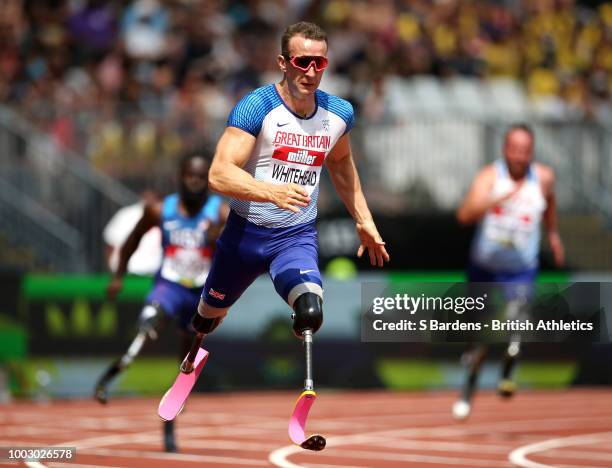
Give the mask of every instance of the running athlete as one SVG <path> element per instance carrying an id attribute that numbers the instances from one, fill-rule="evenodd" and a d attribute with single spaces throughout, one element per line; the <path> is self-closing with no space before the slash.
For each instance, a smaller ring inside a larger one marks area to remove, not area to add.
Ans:
<path id="1" fill-rule="evenodd" d="M 381 266 L 390 259 L 366 203 L 352 156 L 349 135 L 354 122 L 353 108 L 348 102 L 318 89 L 324 71 L 328 64 L 326 33 L 316 24 L 300 22 L 288 27 L 283 34 L 277 63 L 284 76 L 281 82 L 256 89 L 241 99 L 229 115 L 227 127 L 218 144 L 209 175 L 211 189 L 229 197 L 231 210 L 225 229 L 217 242 L 217 248 L 193 324 L 197 332 L 203 335 L 211 333 L 227 315 L 229 309 L 258 275 L 268 272 L 277 292 L 293 310 L 293 330 L 297 337 L 303 338 L 305 332 L 315 333 L 322 324 L 322 281 L 317 262 L 318 250 L 315 223 L 321 171 L 325 162 L 338 193 L 354 220 L 361 243 L 357 253 L 360 258 L 367 249 L 371 264 Z"/>
<path id="2" fill-rule="evenodd" d="M 224 206 L 219 195 L 207 196 L 208 161 L 201 155 L 189 155 L 180 162 L 180 191 L 157 201 L 148 203 L 141 218 L 130 234 L 120 250 L 118 267 L 107 289 L 108 298 L 113 300 L 121 290 L 128 263 L 145 233 L 153 227 L 158 226 L 162 232 L 161 240 L 163 252 L 161 267 L 156 275 L 153 289 L 148 296 L 139 318 L 139 331 L 124 355 L 110 366 L 98 381 L 95 391 L 95 398 L 103 404 L 108 402 L 108 385 L 117 375 L 128 367 L 147 341 L 156 339 L 160 330 L 162 318 L 175 320 L 181 334 L 181 357 L 187 352 L 194 331 L 190 328 L 190 320 L 199 301 L 201 289 L 209 271 L 213 244 L 220 231 L 224 218 Z M 164 442 L 166 451 L 176 451 L 172 421 L 166 421 L 164 429 Z"/>
<path id="3" fill-rule="evenodd" d="M 472 245 L 468 270 L 468 281 L 477 283 L 490 282 L 508 283 L 504 289 L 507 318 L 512 319 L 522 316 L 526 311 L 538 270 L 541 222 L 543 221 L 556 266 L 564 264 L 564 249 L 557 227 L 556 203 L 554 190 L 555 176 L 553 169 L 540 163 L 533 162 L 534 134 L 529 126 L 522 124 L 514 124 L 506 131 L 503 148 L 504 159 L 487 166 L 478 173 L 465 199 L 457 211 L 457 220 L 463 224 L 479 223 Z M 476 389 L 479 370 L 487 353 L 484 345 L 476 345 L 463 356 L 469 368 L 461 397 L 453 406 L 453 415 L 458 419 L 464 419 L 470 414 L 472 399 Z M 512 397 L 516 388 L 511 376 L 520 348 L 520 336 L 512 337 L 504 356 L 501 376 L 497 390 L 502 397 Z"/>

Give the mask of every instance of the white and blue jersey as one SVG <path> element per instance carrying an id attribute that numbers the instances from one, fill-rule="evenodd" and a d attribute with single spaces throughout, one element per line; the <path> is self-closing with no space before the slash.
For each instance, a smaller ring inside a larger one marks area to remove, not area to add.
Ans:
<path id="1" fill-rule="evenodd" d="M 252 155 L 243 168 L 256 179 L 274 184 L 295 183 L 305 188 L 312 199 L 308 206 L 295 213 L 279 208 L 271 202 L 256 202 L 231 199 L 230 206 L 238 215 L 257 225 L 273 228 L 292 226 L 312 221 L 316 218 L 320 176 L 324 160 L 339 139 L 352 128 L 354 121 L 353 107 L 347 101 L 319 90 L 315 94 L 316 107 L 312 115 L 306 118 L 302 118 L 291 111 L 282 100 L 274 84 L 256 89 L 241 99 L 229 115 L 227 125 L 239 128 L 251 134 L 257 139 Z"/>
<path id="2" fill-rule="evenodd" d="M 516 194 L 488 211 L 478 226 L 471 250 L 471 262 L 473 266 L 492 273 L 505 274 L 519 274 L 537 270 L 540 241 L 540 233 L 542 217 L 547 205 L 535 168 L 531 165 L 528 171 L 527 178 Z M 509 175 L 505 161 L 497 161 L 495 165 L 496 177 L 490 196 L 493 199 L 499 198 L 512 191 L 515 187 L 516 183 Z"/>
<path id="3" fill-rule="evenodd" d="M 320 176 L 325 159 L 339 139 L 352 128 L 354 122 L 353 107 L 346 101 L 317 89 L 315 96 L 315 109 L 311 116 L 302 118 L 291 111 L 283 101 L 274 85 L 268 85 L 255 90 L 240 100 L 230 114 L 227 125 L 241 129 L 257 138 L 252 154 L 243 168 L 257 180 L 277 185 L 291 183 L 303 186 L 311 197 L 311 202 L 297 213 L 281 209 L 270 202 L 257 202 L 230 199 L 231 212 L 225 228 L 218 241 L 213 263 L 202 294 L 203 301 L 212 306 L 221 308 L 230 307 L 259 275 L 268 272 L 278 293 L 291 307 L 298 296 L 308 292 L 323 296 L 321 276 L 318 267 L 318 249 L 315 223 Z"/>
<path id="4" fill-rule="evenodd" d="M 212 195 L 196 215 L 189 217 L 179 213 L 179 194 L 173 194 L 163 198 L 161 220 L 163 257 L 161 266 L 157 274 L 154 287 L 147 299 L 148 304 L 156 303 L 163 309 L 164 313 L 178 321 L 182 328 L 188 329 L 191 318 L 199 302 L 201 288 L 205 281 L 210 269 L 212 251 L 207 242 L 207 230 L 210 225 L 219 221 L 219 210 L 222 200 L 218 195 Z"/>

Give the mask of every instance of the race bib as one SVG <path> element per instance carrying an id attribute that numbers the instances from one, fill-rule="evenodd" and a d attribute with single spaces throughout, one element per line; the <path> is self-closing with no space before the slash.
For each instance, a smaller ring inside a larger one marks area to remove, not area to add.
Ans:
<path id="1" fill-rule="evenodd" d="M 306 149 L 296 148 L 288 146 L 277 146 L 272 155 L 267 181 L 277 185 L 292 183 L 302 186 L 306 189 L 309 195 L 313 193 L 318 183 L 324 159 L 325 159 L 325 152 Z"/>
<path id="2" fill-rule="evenodd" d="M 510 215 L 497 216 L 489 219 L 484 228 L 484 234 L 487 239 L 505 248 L 513 248 L 519 250 L 526 248 L 533 233 L 535 224 L 532 220 L 525 216 Z"/>
<path id="3" fill-rule="evenodd" d="M 197 248 L 185 248 L 175 246 L 171 249 L 168 249 L 164 258 L 160 274 L 162 278 L 182 285 L 189 288 L 199 287 L 203 286 L 209 272 L 211 263 L 209 250 Z"/>

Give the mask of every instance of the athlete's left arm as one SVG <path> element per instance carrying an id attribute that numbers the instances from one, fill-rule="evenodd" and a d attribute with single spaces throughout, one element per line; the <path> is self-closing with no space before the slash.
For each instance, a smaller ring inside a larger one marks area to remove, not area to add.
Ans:
<path id="1" fill-rule="evenodd" d="M 385 248 L 385 244 L 379 234 L 364 196 L 359 177 L 354 162 L 351 151 L 349 135 L 345 134 L 339 140 L 327 156 L 326 163 L 333 183 L 340 197 L 356 223 L 356 227 L 361 243 L 357 253 L 358 257 L 362 256 L 367 248 L 371 264 L 382 267 L 385 261 L 389 262 L 390 258 Z"/>
<path id="2" fill-rule="evenodd" d="M 548 242 L 552 251 L 556 266 L 561 267 L 564 263 L 564 247 L 558 229 L 558 222 L 556 205 L 555 186 L 555 174 L 553 169 L 547 166 L 538 164 L 536 168 L 541 185 L 543 194 L 546 200 L 547 206 L 543 216 L 544 223 L 547 233 Z"/>

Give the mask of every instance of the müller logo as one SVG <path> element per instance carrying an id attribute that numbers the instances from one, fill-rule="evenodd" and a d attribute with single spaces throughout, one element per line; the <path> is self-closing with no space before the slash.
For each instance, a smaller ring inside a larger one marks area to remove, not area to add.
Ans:
<path id="1" fill-rule="evenodd" d="M 308 166 L 322 166 L 325 156 L 324 152 L 285 146 L 280 146 L 275 149 L 272 157 L 277 160 Z"/>
<path id="2" fill-rule="evenodd" d="M 311 156 L 307 150 L 300 150 L 296 152 L 289 152 L 287 156 L 287 162 L 295 162 L 309 165 L 313 165 L 316 160 L 316 156 Z"/>

